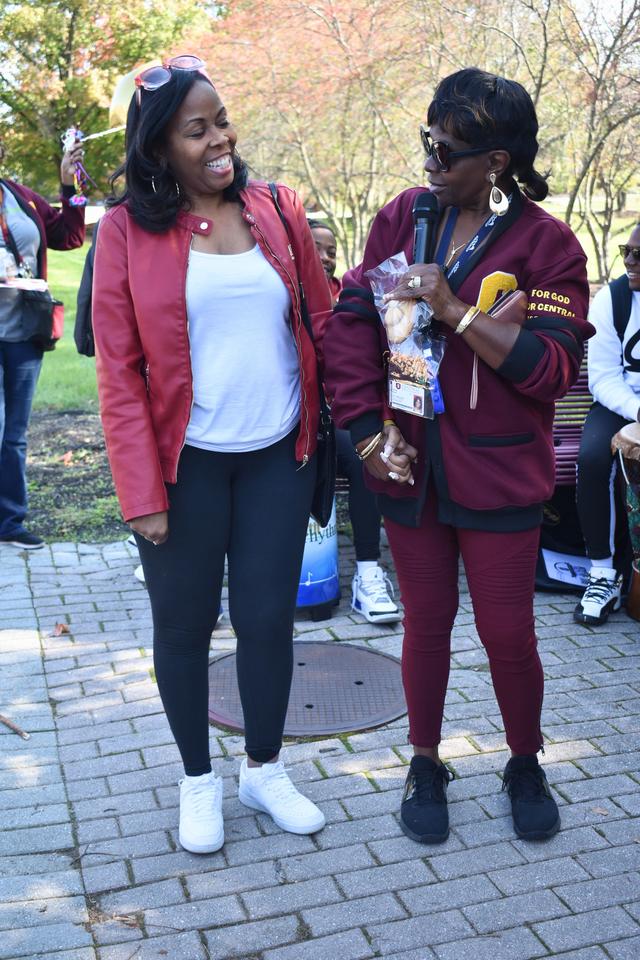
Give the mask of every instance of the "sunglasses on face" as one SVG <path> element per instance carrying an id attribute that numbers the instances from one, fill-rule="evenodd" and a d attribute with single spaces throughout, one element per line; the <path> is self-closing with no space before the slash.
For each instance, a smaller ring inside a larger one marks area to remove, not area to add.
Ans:
<path id="1" fill-rule="evenodd" d="M 432 139 L 427 129 L 420 125 L 420 134 L 422 145 L 428 157 L 432 158 L 443 173 L 449 170 L 451 161 L 457 159 L 473 155 L 485 153 L 496 148 L 492 147 L 481 147 L 458 151 L 453 151 L 448 143 Z"/>
<path id="2" fill-rule="evenodd" d="M 618 248 L 620 256 L 624 260 L 631 256 L 635 262 L 640 262 L 640 247 L 632 247 L 625 244 L 621 244 Z"/>
<path id="3" fill-rule="evenodd" d="M 175 70 L 199 72 L 208 79 L 205 68 L 205 64 L 202 59 L 194 55 L 181 55 L 170 59 L 161 66 L 153 66 L 148 68 L 135 77 L 136 95 L 137 106 L 140 107 L 142 90 L 153 92 L 170 81 L 172 72 Z"/>

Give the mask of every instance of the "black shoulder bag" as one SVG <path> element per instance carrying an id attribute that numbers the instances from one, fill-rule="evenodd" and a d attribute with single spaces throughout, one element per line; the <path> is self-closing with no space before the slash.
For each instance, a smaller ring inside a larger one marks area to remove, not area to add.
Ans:
<path id="1" fill-rule="evenodd" d="M 337 454 L 335 428 L 324 391 L 319 367 L 318 378 L 320 413 L 318 428 L 316 457 L 317 463 L 317 471 L 316 482 L 311 505 L 311 514 L 321 528 L 327 526 L 332 512 L 335 493 Z M 298 273 L 298 284 L 300 299 L 301 319 L 313 344 L 314 338 L 302 283 Z M 271 181 L 268 185 L 277 212 L 287 234 L 290 247 L 293 253 L 293 243 L 289 226 L 279 204 L 276 184 Z"/>

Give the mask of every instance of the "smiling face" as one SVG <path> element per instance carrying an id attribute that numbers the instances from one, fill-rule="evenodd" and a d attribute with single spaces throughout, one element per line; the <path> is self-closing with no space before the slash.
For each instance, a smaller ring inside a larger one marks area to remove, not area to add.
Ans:
<path id="1" fill-rule="evenodd" d="M 311 232 L 323 266 L 326 274 L 329 279 L 333 278 L 336 268 L 336 259 L 337 255 L 336 242 L 335 238 L 331 230 L 325 227 L 312 227 Z"/>
<path id="2" fill-rule="evenodd" d="M 427 155 L 424 165 L 431 191 L 437 196 L 440 207 L 453 206 L 463 209 L 487 209 L 490 189 L 489 174 L 495 172 L 498 180 L 509 164 L 509 156 L 505 151 L 493 150 L 485 153 L 451 159 L 448 171 L 443 171 L 434 158 Z M 475 145 L 464 142 L 434 123 L 428 130 L 432 140 L 447 143 L 452 152 L 462 151 L 472 149 Z"/>
<path id="3" fill-rule="evenodd" d="M 631 290 L 636 291 L 640 291 L 640 261 L 635 260 L 630 251 L 624 260 L 624 264 Z M 631 248 L 640 248 L 640 224 L 634 228 L 627 241 L 627 246 Z"/>
<path id="4" fill-rule="evenodd" d="M 198 80 L 192 87 L 167 127 L 165 141 L 161 151 L 182 190 L 189 199 L 220 194 L 232 184 L 234 178 L 233 157 L 237 136 L 227 117 L 226 110 L 216 90 L 206 80 Z"/>

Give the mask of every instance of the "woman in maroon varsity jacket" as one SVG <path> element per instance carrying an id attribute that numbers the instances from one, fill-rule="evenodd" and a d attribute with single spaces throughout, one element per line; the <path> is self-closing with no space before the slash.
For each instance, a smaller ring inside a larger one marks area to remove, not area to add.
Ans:
<path id="1" fill-rule="evenodd" d="M 534 169 L 538 126 L 532 100 L 519 84 L 470 68 L 441 81 L 428 112 L 429 130 L 422 130 L 429 186 L 440 202 L 434 262 L 412 266 L 393 294 L 397 299 L 422 299 L 431 305 L 446 346 L 439 377 L 445 410 L 430 420 L 387 408 L 385 354 L 389 348 L 365 272 L 401 250 L 412 263 L 414 199 L 423 189 L 405 190 L 377 214 L 361 265 L 345 275 L 342 295 L 329 324 L 324 344 L 328 387 L 337 424 L 350 429 L 353 444 L 364 457 L 369 484 L 378 494 L 405 604 L 403 674 L 414 752 L 400 813 L 403 832 L 421 843 L 442 842 L 449 833 L 445 788 L 451 776 L 437 756 L 449 670 L 451 632 L 458 605 L 458 557 L 463 556 L 479 636 L 488 653 L 493 683 L 512 756 L 504 772 L 517 834 L 524 839 L 542 839 L 558 831 L 559 813 L 535 754 L 543 747 L 540 723 L 544 679 L 534 633 L 533 594 L 542 504 L 554 487 L 553 406 L 577 378 L 585 339 L 593 331 L 585 319 L 589 299 L 584 254 L 572 231 L 531 202 L 546 197 L 546 182 Z M 486 313 L 503 293 L 518 289 L 528 294 L 525 326 Z"/>
<path id="2" fill-rule="evenodd" d="M 61 187 L 61 209 L 54 209 L 41 195 L 7 178 L 0 181 L 0 542 L 24 549 L 37 549 L 43 546 L 42 539 L 24 526 L 28 503 L 25 471 L 28 421 L 43 358 L 43 347 L 29 338 L 20 304 L 4 279 L 19 276 L 47 279 L 47 249 L 68 250 L 81 246 L 85 237 L 84 208 L 69 203 L 74 194 L 74 165 L 82 155 L 82 146 L 79 142 L 63 155 L 60 169 Z"/>

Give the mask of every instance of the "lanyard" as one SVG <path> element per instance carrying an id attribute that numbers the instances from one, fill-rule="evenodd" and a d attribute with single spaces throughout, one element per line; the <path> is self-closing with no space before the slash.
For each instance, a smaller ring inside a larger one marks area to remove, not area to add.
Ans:
<path id="1" fill-rule="evenodd" d="M 489 217 L 481 226 L 475 235 L 467 244 L 451 268 L 444 268 L 444 261 L 456 224 L 459 212 L 457 208 L 450 208 L 450 212 L 435 256 L 435 261 L 443 267 L 445 276 L 452 277 L 461 269 L 476 250 L 487 238 L 498 218 L 497 214 L 492 213 Z"/>

